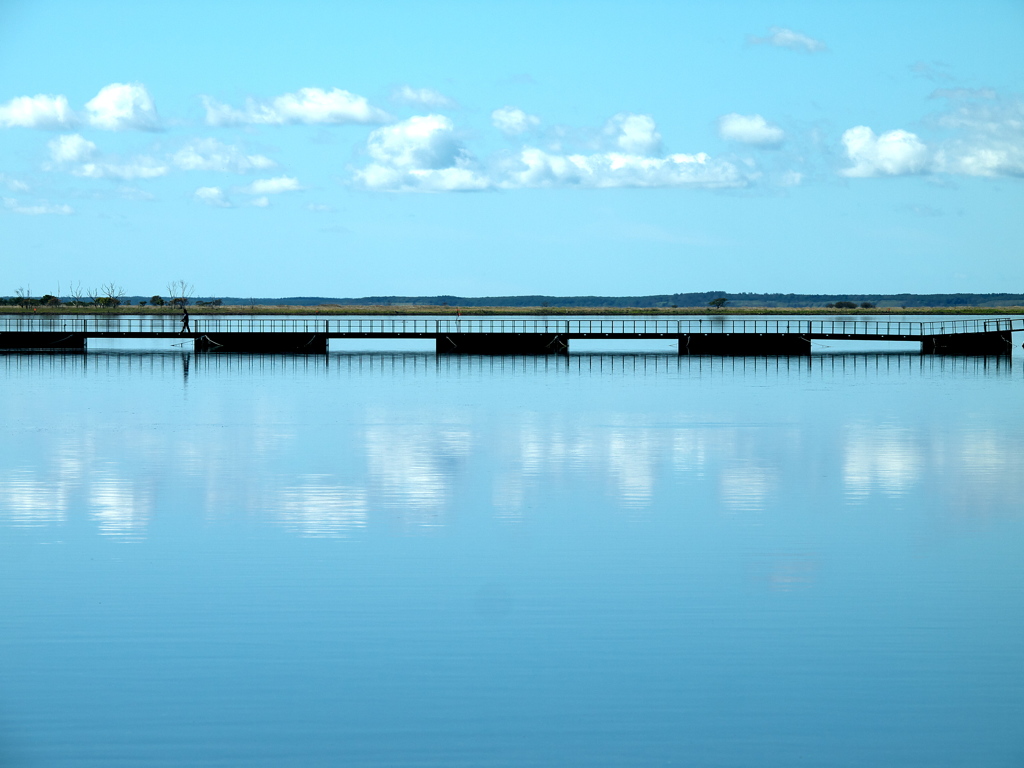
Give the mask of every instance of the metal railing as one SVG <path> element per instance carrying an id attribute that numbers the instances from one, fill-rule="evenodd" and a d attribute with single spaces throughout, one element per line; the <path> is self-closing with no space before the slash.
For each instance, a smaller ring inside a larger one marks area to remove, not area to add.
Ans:
<path id="1" fill-rule="evenodd" d="M 583 319 L 579 320 L 374 318 L 369 319 L 328 318 L 229 317 L 192 316 L 190 324 L 191 334 L 236 333 L 300 333 L 336 336 L 431 336 L 470 333 L 518 334 L 562 334 L 599 337 L 607 335 L 670 336 L 689 334 L 793 334 L 819 336 L 869 336 L 906 337 L 1024 330 L 1024 319 L 1005 318 L 949 320 L 931 322 L 840 320 L 756 319 Z M 0 318 L 0 332 L 57 332 L 93 334 L 158 335 L 177 335 L 181 329 L 180 317 L 173 315 L 131 317 L 117 316 L 8 315 Z"/>

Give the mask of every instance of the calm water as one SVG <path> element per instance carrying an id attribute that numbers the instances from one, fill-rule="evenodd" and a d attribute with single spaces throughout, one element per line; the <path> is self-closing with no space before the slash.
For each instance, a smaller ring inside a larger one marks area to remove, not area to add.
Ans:
<path id="1" fill-rule="evenodd" d="M 73 356 L 0 355 L 0 408 L 7 438 L 0 444 L 0 766 L 1022 766 L 1024 753 L 1024 371 L 1021 360 L 880 354 L 724 359 L 578 353 L 566 358 L 458 358 L 415 353 L 330 355 L 316 358 L 199 356 L 177 352 L 109 352 Z"/>

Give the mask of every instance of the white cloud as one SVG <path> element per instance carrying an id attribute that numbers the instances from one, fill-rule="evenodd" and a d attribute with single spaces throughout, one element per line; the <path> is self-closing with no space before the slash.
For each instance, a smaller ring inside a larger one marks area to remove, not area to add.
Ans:
<path id="1" fill-rule="evenodd" d="M 534 115 L 530 115 L 517 108 L 508 106 L 494 110 L 491 115 L 493 125 L 507 135 L 512 136 L 521 134 L 539 125 L 541 120 Z"/>
<path id="2" fill-rule="evenodd" d="M 334 207 L 326 204 L 310 203 L 306 206 L 309 211 L 315 212 L 331 212 L 336 211 Z"/>
<path id="3" fill-rule="evenodd" d="M 758 114 L 746 116 L 735 113 L 730 113 L 719 118 L 719 135 L 725 140 L 766 147 L 778 146 L 783 142 L 785 135 L 782 129 L 767 122 L 764 117 Z"/>
<path id="4" fill-rule="evenodd" d="M 765 44 L 788 49 L 813 53 L 827 50 L 826 43 L 790 29 L 781 27 L 770 27 L 768 35 L 761 37 L 751 36 L 749 41 L 755 44 Z"/>
<path id="5" fill-rule="evenodd" d="M 89 123 L 93 127 L 108 130 L 124 130 L 128 129 L 151 130 L 158 130 L 160 125 L 153 100 L 144 86 L 137 83 L 131 84 L 113 83 L 102 88 L 96 96 L 86 104 Z"/>
<path id="6" fill-rule="evenodd" d="M 0 127 L 57 128 L 66 128 L 74 126 L 79 120 L 70 107 L 67 98 L 61 94 L 55 96 L 39 94 L 35 96 L 25 96 L 17 97 L 0 106 Z"/>
<path id="7" fill-rule="evenodd" d="M 494 188 L 561 187 L 596 188 L 633 187 L 690 187 L 713 188 L 744 186 L 748 181 L 732 163 L 712 160 L 707 154 L 655 156 L 661 149 L 661 138 L 650 116 L 624 113 L 614 117 L 605 126 L 604 135 L 617 150 L 591 154 L 562 154 L 529 147 L 494 163 L 488 174 L 457 138 L 452 121 L 439 115 L 420 116 L 372 131 L 366 148 L 373 162 L 355 174 L 355 181 L 367 188 L 379 190 L 462 191 Z"/>
<path id="8" fill-rule="evenodd" d="M 1003 98 L 991 89 L 941 89 L 933 92 L 932 97 L 948 99 L 949 108 L 938 120 L 941 127 L 955 132 L 955 138 L 949 141 L 936 153 L 935 166 L 938 171 L 979 177 L 1024 176 L 1024 100 L 1017 98 Z"/>
<path id="9" fill-rule="evenodd" d="M 258 195 L 275 194 L 292 191 L 300 191 L 302 188 L 297 179 L 292 177 L 281 176 L 273 178 L 257 180 L 241 190 L 249 194 Z"/>
<path id="10" fill-rule="evenodd" d="M 64 163 L 81 162 L 93 157 L 96 153 L 97 147 L 94 143 L 85 139 L 80 134 L 70 134 L 57 137 L 48 143 L 51 159 L 56 163 Z"/>
<path id="11" fill-rule="evenodd" d="M 218 187 L 200 187 L 195 190 L 194 194 L 195 198 L 202 202 L 212 206 L 225 208 L 233 206 L 227 199 L 222 189 Z"/>
<path id="12" fill-rule="evenodd" d="M 69 171 L 72 175 L 88 178 L 115 178 L 124 180 L 152 178 L 164 175 L 168 172 L 167 164 L 148 156 L 139 156 L 123 162 L 107 160 L 100 156 L 94 143 L 77 134 L 68 134 L 56 138 L 48 143 L 51 160 L 45 167 L 51 170 L 61 169 Z"/>
<path id="13" fill-rule="evenodd" d="M 317 88 L 302 88 L 298 92 L 281 95 L 268 102 L 260 102 L 248 98 L 244 111 L 218 103 L 208 97 L 203 97 L 207 123 L 214 126 L 252 124 L 280 125 L 285 124 L 314 124 L 381 123 L 390 119 L 387 113 L 369 104 L 366 98 L 337 88 L 327 91 Z"/>
<path id="14" fill-rule="evenodd" d="M 269 207 L 269 199 L 267 196 L 263 196 L 253 199 L 250 204 L 257 207 Z"/>
<path id="15" fill-rule="evenodd" d="M 451 120 L 441 115 L 415 116 L 397 124 L 373 130 L 368 139 L 367 150 L 374 162 L 355 174 L 356 181 L 369 189 L 392 190 L 446 191 L 463 191 L 487 189 L 492 183 L 477 170 L 475 161 L 456 136 Z"/>
<path id="16" fill-rule="evenodd" d="M 1024 176 L 1024 145 L 1004 144 L 1000 146 L 972 146 L 968 144 L 959 144 L 939 151 L 936 156 L 936 169 L 942 172 L 984 177 L 1011 176 Z"/>
<path id="17" fill-rule="evenodd" d="M 173 162 L 179 169 L 242 173 L 253 170 L 266 169 L 277 165 L 266 156 L 246 154 L 236 146 L 224 144 L 212 138 L 193 140 L 180 150 L 173 157 Z"/>
<path id="18" fill-rule="evenodd" d="M 431 109 L 442 109 L 457 106 L 454 101 L 435 90 L 427 88 L 413 88 L 408 85 L 403 85 L 394 92 L 393 96 L 394 100 L 408 104 L 424 106 Z"/>
<path id="19" fill-rule="evenodd" d="M 73 213 L 73 209 L 67 205 L 51 205 L 46 203 L 42 203 L 33 205 L 22 205 L 16 199 L 4 197 L 4 203 L 5 207 L 13 212 L 25 215 L 44 215 L 48 214 L 67 215 Z"/>
<path id="20" fill-rule="evenodd" d="M 645 115 L 625 113 L 620 113 L 609 120 L 605 128 L 605 133 L 614 137 L 615 143 L 619 149 L 628 154 L 635 155 L 655 155 L 661 152 L 661 136 L 656 129 L 656 124 L 652 117 Z"/>
<path id="21" fill-rule="evenodd" d="M 537 148 L 525 148 L 507 169 L 501 185 L 505 188 L 530 187 L 572 187 L 595 188 L 636 187 L 687 187 L 710 188 L 736 187 L 746 185 L 746 180 L 735 166 L 727 162 L 714 160 L 702 152 L 694 155 L 675 154 L 662 158 L 620 153 L 609 153 L 564 155 L 550 154 Z"/>
<path id="22" fill-rule="evenodd" d="M 663 155 L 662 138 L 652 117 L 644 114 L 620 113 L 611 118 L 603 129 L 604 140 L 610 151 L 586 154 L 554 152 L 526 146 L 513 159 L 501 165 L 498 185 L 504 188 L 543 187 L 616 188 L 621 187 L 689 187 L 712 188 L 744 186 L 748 181 L 732 163 L 714 160 L 704 153 Z"/>
<path id="23" fill-rule="evenodd" d="M 8 176 L 6 174 L 0 173 L 0 182 L 5 186 L 12 191 L 21 192 L 26 191 L 30 188 L 26 183 Z"/>
<path id="24" fill-rule="evenodd" d="M 112 178 L 124 180 L 145 179 L 155 178 L 165 175 L 169 170 L 166 164 L 154 158 L 146 156 L 140 156 L 123 163 L 112 162 L 84 163 L 70 171 L 74 175 L 87 178 Z"/>
<path id="25" fill-rule="evenodd" d="M 842 139 L 849 159 L 855 165 L 840 172 L 843 176 L 852 177 L 892 176 L 922 173 L 927 170 L 929 159 L 928 149 L 915 134 L 902 130 L 889 131 L 877 136 L 868 126 L 857 126 L 844 132 Z"/>

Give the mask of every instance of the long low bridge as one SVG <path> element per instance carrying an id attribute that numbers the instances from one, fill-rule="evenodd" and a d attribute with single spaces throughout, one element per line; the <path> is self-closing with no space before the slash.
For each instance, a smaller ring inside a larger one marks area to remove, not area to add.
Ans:
<path id="1" fill-rule="evenodd" d="M 1024 319 L 1009 318 L 949 320 L 933 322 L 843 320 L 753 319 L 659 319 L 637 318 L 555 320 L 543 319 L 303 318 L 192 316 L 188 332 L 182 333 L 180 318 L 174 315 L 126 316 L 112 315 L 12 315 L 0 319 L 0 351 L 85 351 L 88 339 L 141 339 L 174 338 L 193 341 L 196 352 L 265 353 L 327 353 L 329 339 L 434 339 L 438 354 L 565 354 L 572 340 L 587 339 L 677 340 L 679 355 L 807 355 L 814 340 L 863 340 L 920 342 L 922 354 L 1003 355 L 1011 353 L 1013 332 L 1024 331 Z"/>

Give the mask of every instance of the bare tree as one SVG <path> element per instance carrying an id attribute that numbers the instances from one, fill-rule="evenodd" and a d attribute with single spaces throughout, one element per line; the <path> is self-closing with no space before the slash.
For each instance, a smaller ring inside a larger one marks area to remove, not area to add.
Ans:
<path id="1" fill-rule="evenodd" d="M 121 299 L 125 296 L 125 290 L 112 281 L 102 285 L 96 289 L 88 289 L 88 295 L 93 303 L 99 306 L 110 307 L 116 307 L 121 303 Z"/>
<path id="2" fill-rule="evenodd" d="M 79 282 L 71 282 L 68 292 L 68 295 L 72 303 L 80 307 L 83 303 L 83 298 L 85 294 L 85 290 L 82 288 L 80 280 Z"/>
<path id="3" fill-rule="evenodd" d="M 104 300 L 106 305 L 114 307 L 119 306 L 126 294 L 124 289 L 119 285 L 112 281 L 101 286 L 100 291 L 101 295 Z"/>
<path id="4" fill-rule="evenodd" d="M 195 290 L 193 285 L 183 280 L 174 280 L 167 283 L 167 291 L 171 304 L 178 306 L 182 306 L 187 305 L 194 294 Z"/>
<path id="5" fill-rule="evenodd" d="M 25 307 L 28 305 L 31 299 L 31 286 L 24 288 L 20 287 L 16 289 L 15 296 L 17 299 L 20 306 Z"/>

